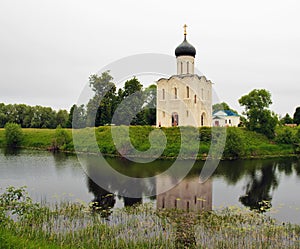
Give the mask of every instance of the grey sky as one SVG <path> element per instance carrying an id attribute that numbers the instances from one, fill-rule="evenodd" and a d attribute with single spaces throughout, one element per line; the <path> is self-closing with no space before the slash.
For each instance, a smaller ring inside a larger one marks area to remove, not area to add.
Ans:
<path id="1" fill-rule="evenodd" d="M 300 91 L 300 34 L 298 25 L 300 21 L 300 4 L 297 0 L 275 1 L 177 1 L 143 1 L 137 0 L 115 1 L 65 1 L 51 0 L 41 1 L 1 0 L 0 8 L 0 102 L 50 106 L 56 109 L 62 108 L 69 109 L 76 101 L 89 76 L 108 64 L 123 57 L 143 53 L 159 53 L 173 55 L 176 47 L 183 39 L 183 24 L 188 23 L 188 41 L 197 48 L 196 67 L 209 79 L 215 83 L 214 87 L 221 100 L 228 102 L 232 107 L 241 111 L 237 101 L 239 97 L 255 88 L 265 88 L 271 92 L 274 104 L 270 107 L 276 112 L 283 115 L 287 112 L 293 114 L 296 106 L 300 106 L 298 95 Z M 174 64 L 174 74 L 176 69 Z"/>

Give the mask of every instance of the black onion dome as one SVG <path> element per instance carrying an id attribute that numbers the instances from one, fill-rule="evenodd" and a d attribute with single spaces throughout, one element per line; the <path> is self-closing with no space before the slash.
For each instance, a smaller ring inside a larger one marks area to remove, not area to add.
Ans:
<path id="1" fill-rule="evenodd" d="M 181 56 L 191 56 L 195 57 L 196 53 L 196 51 L 195 47 L 191 45 L 191 44 L 187 42 L 186 37 L 183 42 L 175 49 L 175 53 L 176 57 Z"/>

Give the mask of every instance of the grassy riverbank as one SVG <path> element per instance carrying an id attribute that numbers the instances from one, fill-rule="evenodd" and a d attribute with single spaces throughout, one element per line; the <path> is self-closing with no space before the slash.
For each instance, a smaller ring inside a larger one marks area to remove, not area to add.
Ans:
<path id="1" fill-rule="evenodd" d="M 275 156 L 288 156 L 294 154 L 294 149 L 293 144 L 286 141 L 269 140 L 264 135 L 249 131 L 243 128 L 227 128 L 227 139 L 223 157 L 224 159 L 233 158 L 259 158 Z M 111 135 L 111 127 L 105 126 L 106 127 L 89 128 L 77 130 L 78 136 L 81 140 L 81 145 L 77 148 L 83 152 L 88 152 L 97 153 L 98 148 L 104 154 L 114 156 L 121 156 L 116 148 Z M 23 138 L 21 143 L 21 147 L 40 149 L 44 150 L 52 147 L 58 136 L 55 129 L 23 129 Z M 181 143 L 181 130 L 177 127 L 173 128 L 161 128 L 167 139 L 167 144 L 160 158 L 172 158 L 177 157 L 182 145 L 185 151 L 194 150 L 193 144 L 188 142 Z M 121 132 L 124 127 L 115 128 L 121 130 L 120 134 L 124 137 L 124 141 L 131 142 L 136 149 L 140 151 L 146 151 L 150 146 L 148 137 L 150 132 L 158 129 L 148 126 L 132 126 L 130 129 L 130 141 L 126 136 L 125 132 Z M 211 128 L 199 128 L 199 136 L 195 138 L 198 139 L 200 144 L 197 159 L 205 159 L 209 151 L 211 140 Z M 72 129 L 63 129 L 65 133 L 70 139 L 61 145 L 61 149 L 68 151 L 74 151 L 74 147 L 72 139 Z M 292 134 L 296 133 L 297 128 L 288 128 L 278 127 L 276 133 L 281 134 L 288 129 Z M 0 146 L 5 147 L 5 140 L 4 129 L 0 129 Z M 130 147 L 128 143 L 124 143 L 121 148 L 122 152 L 130 155 Z M 193 127 L 183 128 L 189 134 L 197 134 Z M 93 147 L 94 140 L 92 136 L 94 134 L 96 135 L 98 147 Z M 154 146 L 159 146 L 159 143 Z"/>
<path id="2" fill-rule="evenodd" d="M 300 225 L 281 224 L 264 215 L 233 207 L 217 211 L 203 212 L 185 212 L 178 210 L 158 209 L 148 204 L 113 210 L 109 215 L 102 209 L 95 209 L 95 206 L 82 203 L 61 203 L 51 207 L 44 205 L 33 203 L 24 189 L 16 189 L 10 186 L 0 197 L 0 244 L 2 249 L 15 248 L 148 248 L 279 248 L 300 248 Z"/>

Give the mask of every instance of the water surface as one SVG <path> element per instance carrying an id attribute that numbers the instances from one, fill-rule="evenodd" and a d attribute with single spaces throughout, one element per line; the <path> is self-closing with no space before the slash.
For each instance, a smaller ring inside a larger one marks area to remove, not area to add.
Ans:
<path id="1" fill-rule="evenodd" d="M 98 186 L 93 180 L 90 172 L 85 172 L 78 161 L 76 156 L 71 154 L 59 153 L 54 154 L 49 152 L 25 150 L 11 152 L 2 150 L 0 154 L 0 187 L 4 190 L 8 185 L 19 186 L 27 186 L 31 197 L 36 201 L 58 202 L 62 200 L 76 201 L 80 200 L 86 202 L 96 201 L 106 209 L 133 205 L 134 203 L 153 202 L 156 207 L 168 207 L 195 210 L 202 209 L 210 210 L 234 205 L 265 213 L 274 217 L 281 221 L 296 223 L 300 224 L 300 164 L 299 159 L 293 158 L 277 159 L 222 161 L 213 176 L 205 184 L 200 184 L 198 180 L 200 172 L 203 166 L 203 162 L 196 162 L 190 173 L 183 181 L 170 191 L 151 197 L 134 198 L 122 197 L 128 190 L 122 188 L 123 184 L 116 179 L 109 179 L 109 186 L 108 190 Z M 174 162 L 169 160 L 158 160 L 148 164 L 138 164 L 123 159 L 109 158 L 107 160 L 112 167 L 118 171 L 129 176 L 140 177 L 153 176 L 167 169 Z M 154 188 L 156 193 L 168 183 L 175 180 L 171 177 L 158 177 L 155 182 L 150 182 L 145 186 L 137 186 L 135 190 L 142 194 L 146 188 Z M 107 179 L 104 172 L 94 156 L 87 156 L 86 160 L 91 167 L 96 167 L 103 177 Z M 182 168 L 186 163 L 182 161 Z M 90 177 L 85 173 L 89 173 Z"/>

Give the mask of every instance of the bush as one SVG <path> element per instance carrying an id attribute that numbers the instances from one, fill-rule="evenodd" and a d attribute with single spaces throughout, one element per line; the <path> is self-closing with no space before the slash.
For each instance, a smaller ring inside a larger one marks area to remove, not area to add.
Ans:
<path id="1" fill-rule="evenodd" d="M 54 150 L 63 149 L 63 150 L 67 148 L 69 144 L 72 140 L 70 136 L 67 132 L 68 131 L 64 130 L 60 125 L 56 128 L 55 132 L 55 136 L 52 143 L 52 149 Z"/>
<path id="2" fill-rule="evenodd" d="M 21 126 L 15 123 L 6 123 L 5 128 L 5 137 L 6 145 L 9 147 L 15 147 L 20 146 L 21 142 L 22 142 L 23 134 L 21 127 Z"/>
<path id="3" fill-rule="evenodd" d="M 201 127 L 199 130 L 200 135 L 199 136 L 200 141 L 203 142 L 209 142 L 211 141 L 212 131 L 210 127 Z"/>
<path id="4" fill-rule="evenodd" d="M 226 144 L 224 150 L 223 156 L 227 158 L 237 158 L 241 157 L 244 153 L 244 145 L 242 137 L 238 128 L 229 128 L 227 129 Z"/>
<path id="5" fill-rule="evenodd" d="M 300 128 L 298 127 L 297 131 L 293 137 L 293 141 L 294 153 L 299 154 L 300 154 Z"/>
<path id="6" fill-rule="evenodd" d="M 293 135 L 292 131 L 289 128 L 285 128 L 279 131 L 278 132 L 278 133 L 275 138 L 276 143 L 283 144 L 292 144 L 293 140 Z"/>

